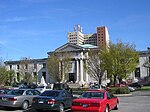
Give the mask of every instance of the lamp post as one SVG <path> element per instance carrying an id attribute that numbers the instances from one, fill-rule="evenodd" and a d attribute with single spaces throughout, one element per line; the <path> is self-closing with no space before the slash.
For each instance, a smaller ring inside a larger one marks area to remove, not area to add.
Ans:
<path id="1" fill-rule="evenodd" d="M 148 64 L 147 62 L 148 65 L 147 66 L 149 75 L 150 77 L 150 47 L 147 47 L 148 53 L 147 51 L 148 56 L 147 54 L 148 58 L 147 56 L 148 60 L 147 58 Z"/>

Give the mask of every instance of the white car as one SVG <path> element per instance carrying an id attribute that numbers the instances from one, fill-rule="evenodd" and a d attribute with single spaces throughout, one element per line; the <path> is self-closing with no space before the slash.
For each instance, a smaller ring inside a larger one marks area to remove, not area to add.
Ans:
<path id="1" fill-rule="evenodd" d="M 128 88 L 131 92 L 135 91 L 135 88 L 130 86 L 128 86 Z"/>

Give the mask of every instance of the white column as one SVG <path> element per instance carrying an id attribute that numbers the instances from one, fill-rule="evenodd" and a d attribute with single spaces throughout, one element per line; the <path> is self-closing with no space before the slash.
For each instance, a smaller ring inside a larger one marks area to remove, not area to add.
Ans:
<path id="1" fill-rule="evenodd" d="M 77 58 L 76 60 L 76 83 L 80 82 L 79 81 L 79 62 Z"/>
<path id="2" fill-rule="evenodd" d="M 80 83 L 83 84 L 84 83 L 83 76 L 83 59 L 80 59 Z"/>
<path id="3" fill-rule="evenodd" d="M 89 74 L 88 76 L 87 68 L 85 72 L 86 74 L 86 81 L 88 84 L 89 79 L 88 81 Z M 85 62 L 86 66 L 89 66 L 86 64 L 88 64 L 86 59 Z"/>

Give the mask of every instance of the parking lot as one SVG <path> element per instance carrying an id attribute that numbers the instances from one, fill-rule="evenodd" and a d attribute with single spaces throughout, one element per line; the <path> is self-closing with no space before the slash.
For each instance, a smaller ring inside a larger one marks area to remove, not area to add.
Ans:
<path id="1" fill-rule="evenodd" d="M 133 93 L 132 92 L 132 96 L 124 97 L 119 97 L 120 102 L 119 107 L 119 109 L 117 110 L 113 110 L 110 112 L 150 112 L 150 91 L 138 91 Z M 29 109 L 25 111 L 17 109 L 8 109 L 0 108 L 0 112 L 36 112 L 35 110 Z"/>

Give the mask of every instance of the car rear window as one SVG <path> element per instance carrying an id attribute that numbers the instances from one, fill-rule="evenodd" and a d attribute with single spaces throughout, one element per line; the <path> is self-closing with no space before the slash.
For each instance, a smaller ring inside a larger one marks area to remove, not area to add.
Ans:
<path id="1" fill-rule="evenodd" d="M 80 97 L 81 98 L 98 98 L 103 99 L 104 97 L 104 93 L 102 92 L 87 92 L 83 93 Z"/>
<path id="2" fill-rule="evenodd" d="M 47 96 L 54 97 L 58 97 L 60 92 L 56 91 L 47 91 L 43 92 L 40 96 Z"/>

